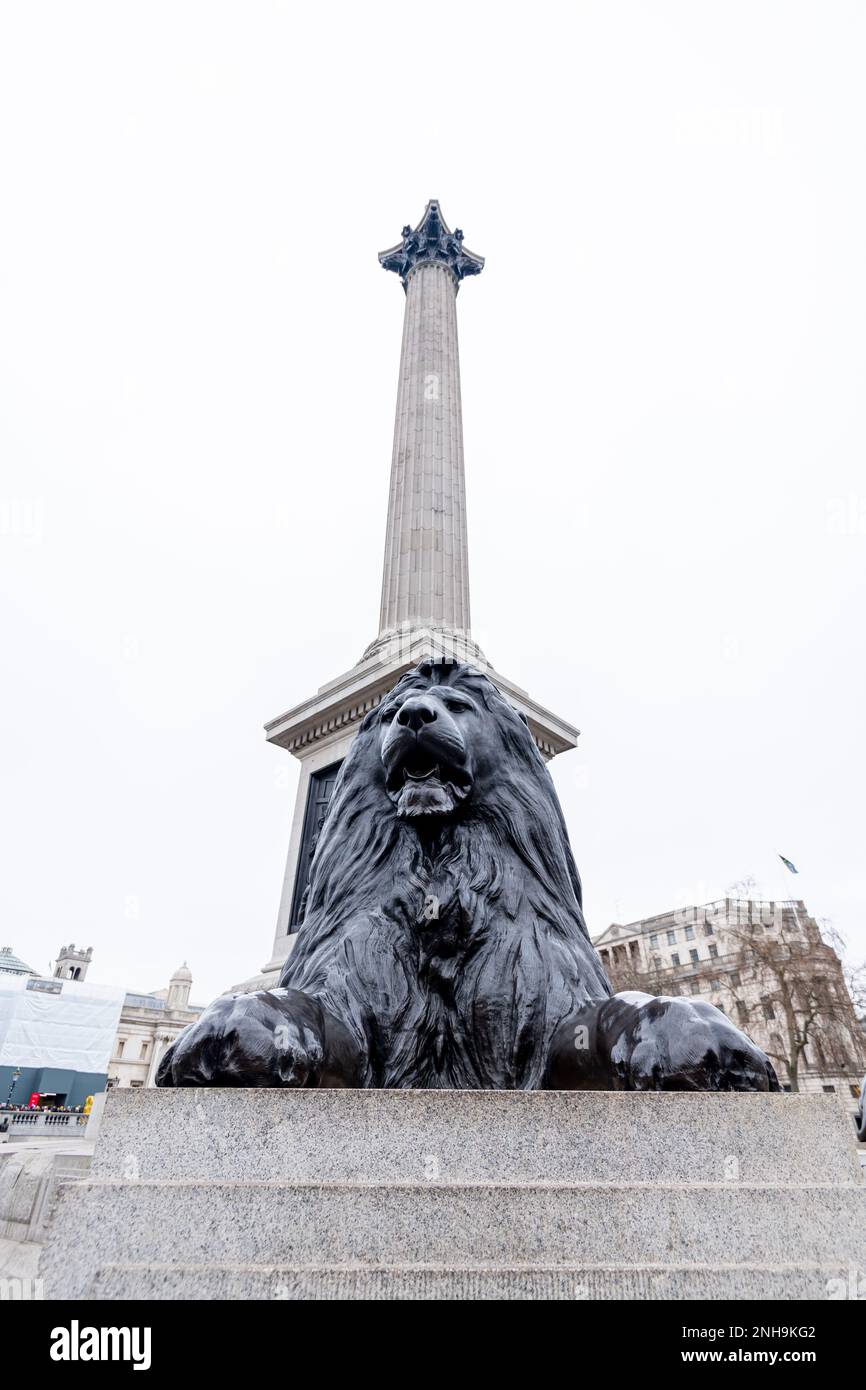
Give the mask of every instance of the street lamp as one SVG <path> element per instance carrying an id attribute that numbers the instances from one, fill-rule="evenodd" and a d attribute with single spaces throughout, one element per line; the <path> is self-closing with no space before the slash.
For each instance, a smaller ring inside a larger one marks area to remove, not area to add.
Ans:
<path id="1" fill-rule="evenodd" d="M 13 1073 L 7 1099 L 7 1105 L 11 1105 L 14 1090 L 17 1083 L 21 1076 L 21 1069 L 16 1067 Z"/>

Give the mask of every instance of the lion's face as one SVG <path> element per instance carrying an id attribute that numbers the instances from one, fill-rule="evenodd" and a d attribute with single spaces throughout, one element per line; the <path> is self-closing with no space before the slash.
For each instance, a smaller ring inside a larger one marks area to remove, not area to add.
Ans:
<path id="1" fill-rule="evenodd" d="M 516 740 L 535 755 L 528 729 L 487 678 L 475 670 L 451 661 L 422 663 L 400 681 L 379 709 L 379 751 L 384 774 L 385 789 L 402 819 L 453 817 L 470 799 L 482 802 L 507 761 L 503 739 Z"/>
<path id="2" fill-rule="evenodd" d="M 425 690 L 395 690 L 382 712 L 380 749 L 388 793 L 402 818 L 451 816 L 471 793 L 474 781 L 474 754 L 480 722 L 478 705 L 470 695 L 456 688 L 432 686 Z"/>

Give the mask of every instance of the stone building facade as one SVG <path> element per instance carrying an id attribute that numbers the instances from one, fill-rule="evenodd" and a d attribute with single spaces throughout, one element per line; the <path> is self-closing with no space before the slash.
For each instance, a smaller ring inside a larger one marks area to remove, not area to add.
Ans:
<path id="1" fill-rule="evenodd" d="M 183 1030 L 201 1014 L 203 1008 L 189 1003 L 192 975 L 185 962 L 172 976 L 169 987 L 149 994 L 127 993 L 109 1066 L 107 1088 L 122 1087 L 140 1088 L 154 1085 L 158 1066 L 164 1052 Z"/>
<path id="2" fill-rule="evenodd" d="M 728 898 L 708 904 L 692 905 L 625 925 L 613 924 L 593 940 L 615 989 L 642 989 L 655 994 L 694 996 L 718 1006 L 769 1054 L 785 1090 L 838 1092 L 854 1111 L 866 1063 L 866 1039 L 854 1009 L 838 953 L 800 899 L 768 902 Z"/>
<path id="3" fill-rule="evenodd" d="M 92 946 L 87 948 L 77 948 L 73 942 L 68 946 L 62 946 L 55 963 L 54 970 L 54 978 L 84 981 L 88 968 L 92 960 L 93 952 Z"/>

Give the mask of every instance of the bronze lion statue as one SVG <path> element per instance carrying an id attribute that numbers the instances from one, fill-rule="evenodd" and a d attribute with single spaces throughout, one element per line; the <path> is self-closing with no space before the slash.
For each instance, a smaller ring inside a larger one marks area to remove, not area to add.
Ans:
<path id="1" fill-rule="evenodd" d="M 453 661 L 421 662 L 365 719 L 340 772 L 312 864 L 304 919 L 278 989 L 219 998 L 166 1052 L 157 1074 L 160 1086 L 248 1086 L 503 1089 L 576 1088 L 624 1089 L 777 1090 L 778 1082 L 768 1058 L 718 1010 L 705 1003 L 632 992 L 614 996 L 584 923 L 579 877 L 553 782 L 525 722 L 481 671 Z"/>

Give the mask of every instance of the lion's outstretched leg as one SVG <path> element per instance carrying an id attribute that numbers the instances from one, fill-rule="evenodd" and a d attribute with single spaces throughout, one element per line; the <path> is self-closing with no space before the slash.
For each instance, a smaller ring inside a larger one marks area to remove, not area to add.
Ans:
<path id="1" fill-rule="evenodd" d="M 314 998 L 296 990 L 282 988 L 249 994 L 219 997 L 168 1049 L 159 1066 L 156 1085 L 164 1087 L 208 1086 L 265 1087 L 343 1087 L 360 1085 L 362 1050 L 348 1029 Z"/>
<path id="2" fill-rule="evenodd" d="M 706 1002 L 654 996 L 635 991 L 619 994 L 586 1007 L 558 1030 L 553 1040 L 546 1084 L 553 1089 L 779 1091 L 777 1076 L 767 1056 L 719 1010 Z"/>

